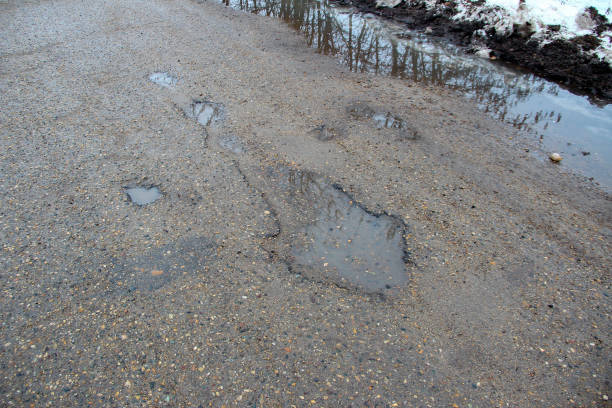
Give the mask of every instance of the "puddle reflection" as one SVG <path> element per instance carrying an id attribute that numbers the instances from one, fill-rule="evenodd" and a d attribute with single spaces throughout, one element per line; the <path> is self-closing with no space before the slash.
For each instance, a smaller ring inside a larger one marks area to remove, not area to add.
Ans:
<path id="1" fill-rule="evenodd" d="M 220 104 L 207 101 L 194 101 L 186 111 L 187 116 L 196 120 L 201 125 L 205 127 L 219 127 L 225 116 L 223 106 Z"/>
<path id="2" fill-rule="evenodd" d="M 284 213 L 293 214 L 287 218 L 283 228 L 290 232 L 281 236 L 289 248 L 288 258 L 294 270 L 316 279 L 330 280 L 345 287 L 359 287 L 371 292 L 376 292 L 405 285 L 409 278 L 406 266 L 409 256 L 406 248 L 404 223 L 395 217 L 385 214 L 377 214 L 369 211 L 336 186 L 314 173 L 279 166 L 267 168 L 261 179 L 268 180 L 270 189 L 266 193 L 275 199 Z"/>
<path id="3" fill-rule="evenodd" d="M 147 187 L 138 186 L 134 187 L 128 187 L 124 189 L 132 202 L 137 205 L 142 206 L 150 204 L 158 200 L 162 195 L 161 191 L 156 187 Z"/>
<path id="4" fill-rule="evenodd" d="M 156 72 L 149 75 L 149 80 L 163 87 L 169 88 L 175 85 L 178 81 L 178 79 L 170 74 L 165 72 Z"/>
<path id="5" fill-rule="evenodd" d="M 445 42 L 433 40 L 427 36 L 407 31 L 403 28 L 370 16 L 352 12 L 350 9 L 335 7 L 325 0 L 221 0 L 227 6 L 261 15 L 277 17 L 304 34 L 309 45 L 326 54 L 335 55 L 352 71 L 389 75 L 428 84 L 454 88 L 476 102 L 485 111 L 519 129 L 535 131 L 539 136 L 544 150 L 561 152 L 565 158 L 564 164 L 600 182 L 605 190 L 612 191 L 612 161 L 607 159 L 612 153 L 612 106 L 598 106 L 584 97 L 575 95 L 555 84 L 530 74 L 523 73 L 472 55 L 468 55 L 461 49 Z M 583 150 L 593 154 L 582 156 Z"/>

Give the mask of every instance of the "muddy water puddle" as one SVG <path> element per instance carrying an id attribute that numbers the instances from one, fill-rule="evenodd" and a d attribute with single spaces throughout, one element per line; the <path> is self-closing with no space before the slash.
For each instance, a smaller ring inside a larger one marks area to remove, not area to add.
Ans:
<path id="1" fill-rule="evenodd" d="M 215 128 L 220 126 L 225 118 L 225 110 L 223 105 L 221 104 L 205 100 L 194 100 L 188 107 L 184 108 L 185 114 L 196 121 L 201 125 L 205 127 L 211 127 Z"/>
<path id="2" fill-rule="evenodd" d="M 364 15 L 348 8 L 336 7 L 326 0 L 221 0 L 228 6 L 260 15 L 279 18 L 304 35 L 308 44 L 324 54 L 333 55 L 353 72 L 366 72 L 397 77 L 427 84 L 453 88 L 475 102 L 481 109 L 519 129 L 530 131 L 545 152 L 560 152 L 564 159 L 561 165 L 593 178 L 607 191 L 612 191 L 612 123 L 612 105 L 600 106 L 584 97 L 573 94 L 558 85 L 540 78 L 476 56 L 467 54 L 460 48 L 417 32 L 408 31 L 404 27 L 384 21 L 372 15 Z M 495 137 L 487 134 L 482 137 Z"/>
<path id="3" fill-rule="evenodd" d="M 292 270 L 315 280 L 330 281 L 342 287 L 356 287 L 372 292 L 399 287 L 407 283 L 409 278 L 406 265 L 409 260 L 405 239 L 406 227 L 401 220 L 388 214 L 372 212 L 356 201 L 340 187 L 313 173 L 280 166 L 249 173 L 261 180 L 265 180 L 265 185 L 260 186 L 272 200 L 281 219 L 281 233 L 275 240 L 277 249 L 287 260 Z"/>
<path id="4" fill-rule="evenodd" d="M 374 126 L 378 129 L 389 129 L 393 130 L 399 135 L 402 140 L 416 140 L 420 138 L 416 129 L 409 125 L 407 121 L 396 115 L 391 112 L 381 111 L 377 111 L 366 103 L 364 102 L 356 102 L 347 106 L 346 110 L 350 117 L 355 120 L 364 120 L 371 121 Z"/>
<path id="5" fill-rule="evenodd" d="M 319 213 L 315 220 L 297 233 L 291 252 L 294 268 L 316 268 L 318 272 L 344 285 L 355 285 L 370 290 L 387 289 L 400 286 L 408 281 L 405 263 L 403 228 L 397 221 L 386 215 L 375 215 L 368 212 L 351 200 L 349 196 L 334 187 L 324 183 L 313 181 L 302 185 L 301 194 L 305 194 L 312 202 L 320 204 L 317 209 Z"/>
<path id="6" fill-rule="evenodd" d="M 372 118 L 375 123 L 377 128 L 381 129 L 385 128 L 390 129 L 403 129 L 406 127 L 406 123 L 401 119 L 388 112 L 386 113 L 381 113 L 375 114 Z"/>
<path id="7" fill-rule="evenodd" d="M 132 187 L 126 187 L 125 190 L 131 202 L 137 205 L 142 206 L 146 205 L 151 204 L 161 198 L 162 194 L 158 187 L 152 186 L 136 186 Z"/>

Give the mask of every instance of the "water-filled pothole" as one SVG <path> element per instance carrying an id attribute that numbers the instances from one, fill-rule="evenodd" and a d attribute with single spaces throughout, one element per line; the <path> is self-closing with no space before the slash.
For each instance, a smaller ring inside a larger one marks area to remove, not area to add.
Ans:
<path id="1" fill-rule="evenodd" d="M 342 131 L 338 128 L 325 124 L 313 128 L 309 133 L 313 135 L 317 139 L 320 141 L 326 142 L 331 140 L 336 139 L 342 135 Z"/>
<path id="2" fill-rule="evenodd" d="M 409 260 L 406 243 L 406 225 L 397 217 L 384 213 L 372 212 L 356 201 L 340 187 L 313 173 L 281 166 L 269 167 L 261 174 L 251 174 L 266 180 L 266 195 L 272 197 L 284 227 L 277 241 L 278 251 L 283 254 L 294 271 L 316 280 L 331 281 L 343 287 L 358 287 L 370 292 L 398 287 L 407 283 L 409 278 L 406 265 Z"/>
<path id="3" fill-rule="evenodd" d="M 378 113 L 374 114 L 372 118 L 377 128 L 382 129 L 382 128 L 393 129 L 405 129 L 406 125 L 405 121 L 394 115 L 389 112 L 384 113 Z"/>
<path id="4" fill-rule="evenodd" d="M 137 186 L 133 187 L 126 187 L 125 190 L 132 203 L 142 206 L 150 204 L 158 200 L 162 195 L 161 191 L 157 187 L 153 186 L 148 187 L 142 186 Z"/>
<path id="5" fill-rule="evenodd" d="M 370 290 L 386 289 L 400 286 L 408 281 L 405 263 L 408 259 L 404 249 L 404 233 L 403 226 L 390 216 L 383 214 L 374 214 L 367 211 L 356 203 L 347 195 L 335 187 L 313 180 L 301 185 L 301 194 L 305 194 L 311 199 L 319 200 L 323 205 L 318 207 L 319 212 L 316 219 L 297 233 L 291 251 L 294 267 L 316 268 L 324 275 L 343 284 L 355 285 Z"/>
<path id="6" fill-rule="evenodd" d="M 205 127 L 219 127 L 225 118 L 225 110 L 222 104 L 204 100 L 194 100 L 185 111 L 187 116 L 197 121 L 201 125 Z"/>
<path id="7" fill-rule="evenodd" d="M 353 119 L 360 120 L 366 119 L 371 120 L 377 129 L 388 129 L 395 130 L 400 138 L 406 140 L 415 140 L 420 138 L 419 133 L 402 118 L 388 111 L 376 111 L 366 103 L 362 102 L 355 102 L 346 107 L 347 112 Z"/>
<path id="8" fill-rule="evenodd" d="M 164 72 L 156 72 L 149 75 L 149 80 L 163 87 L 167 87 L 168 88 L 175 85 L 179 81 L 176 77 L 168 73 Z"/>

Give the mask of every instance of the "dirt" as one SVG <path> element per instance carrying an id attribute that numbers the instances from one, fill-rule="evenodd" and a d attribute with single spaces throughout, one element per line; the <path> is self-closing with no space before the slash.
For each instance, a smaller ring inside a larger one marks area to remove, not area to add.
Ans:
<path id="1" fill-rule="evenodd" d="M 301 36 L 279 21 L 233 10 L 216 3 L 181 0 L 38 0 L 0 2 L 0 226 L 0 406 L 323 406 L 461 406 L 609 406 L 611 341 L 610 258 L 612 251 L 612 199 L 585 180 L 529 153 L 538 150 L 509 126 L 495 120 L 450 91 L 395 78 L 356 73 L 309 47 Z M 162 196 L 145 205 L 134 205 L 126 193 L 125 186 L 157 187 Z M 377 112 L 401 122 L 403 127 L 378 125 Z"/>
<path id="2" fill-rule="evenodd" d="M 542 45 L 540 41 L 533 37 L 533 30 L 528 26 L 516 25 L 511 35 L 500 35 L 493 29 L 488 31 L 483 44 L 492 50 L 491 56 L 505 62 L 528 70 L 547 79 L 551 80 L 577 93 L 594 97 L 606 103 L 612 102 L 612 68 L 608 62 L 588 53 L 599 45 L 599 38 L 589 35 L 581 36 L 568 40 L 558 40 Z M 338 0 L 339 4 L 353 6 L 360 10 L 404 23 L 408 28 L 427 32 L 435 36 L 444 37 L 470 50 L 474 32 L 483 28 L 482 23 L 465 21 L 459 21 L 452 19 L 456 11 L 453 7 L 447 7 L 442 10 L 429 10 L 420 2 L 403 2 L 395 8 L 376 8 L 376 0 Z M 599 33 L 609 30 L 612 26 L 605 16 L 598 14 L 596 9 L 590 9 L 590 15 L 597 25 L 595 31 Z"/>

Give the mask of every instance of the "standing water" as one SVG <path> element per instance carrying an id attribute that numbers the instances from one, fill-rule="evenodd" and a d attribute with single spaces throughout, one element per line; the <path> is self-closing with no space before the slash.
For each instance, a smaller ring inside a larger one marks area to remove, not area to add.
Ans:
<path id="1" fill-rule="evenodd" d="M 227 6 L 257 14 L 280 18 L 305 35 L 309 45 L 323 53 L 337 56 L 351 71 L 389 75 L 427 84 L 453 88 L 475 102 L 483 110 L 519 129 L 530 131 L 537 136 L 543 151 L 558 152 L 564 157 L 562 165 L 595 180 L 608 192 L 612 191 L 612 132 L 612 106 L 595 104 L 586 97 L 575 95 L 556 84 L 528 73 L 519 72 L 500 63 L 495 63 L 466 53 L 460 48 L 452 45 L 383 21 L 371 15 L 363 15 L 350 9 L 333 6 L 326 0 L 222 0 Z"/>

